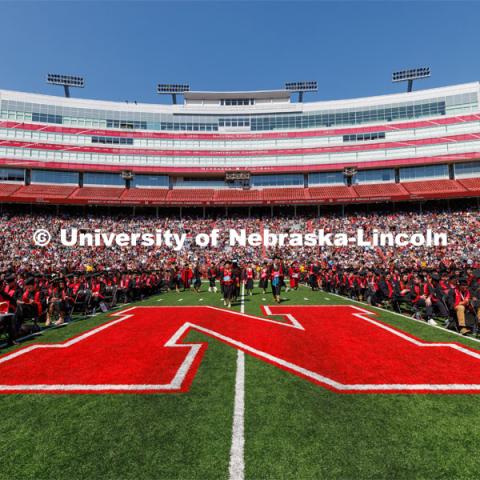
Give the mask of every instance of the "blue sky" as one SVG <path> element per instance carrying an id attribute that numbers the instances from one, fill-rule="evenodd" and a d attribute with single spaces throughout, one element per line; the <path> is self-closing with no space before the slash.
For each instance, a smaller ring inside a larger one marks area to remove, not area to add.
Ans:
<path id="1" fill-rule="evenodd" d="M 81 74 L 86 77 L 87 87 L 83 90 L 75 90 L 73 94 L 80 97 L 153 102 L 161 101 L 155 93 L 156 82 L 189 82 L 193 90 L 239 90 L 281 88 L 284 81 L 317 79 L 320 91 L 310 99 L 345 98 L 401 91 L 406 86 L 390 83 L 391 72 L 400 68 L 431 65 L 433 78 L 415 84 L 423 88 L 480 80 L 480 27 L 480 2 L 433 2 L 374 1 L 334 2 L 317 1 L 209 2 L 121 1 L 88 2 L 47 1 L 0 1 L 0 88 L 55 94 L 62 94 L 62 90 L 46 85 L 44 79 L 47 72 Z"/>

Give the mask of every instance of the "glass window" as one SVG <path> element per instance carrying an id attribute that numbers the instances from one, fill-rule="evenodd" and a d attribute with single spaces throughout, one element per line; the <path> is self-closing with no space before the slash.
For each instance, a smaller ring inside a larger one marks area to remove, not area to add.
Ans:
<path id="1" fill-rule="evenodd" d="M 370 133 L 352 134 L 343 136 L 343 140 L 344 142 L 353 141 L 368 141 L 373 140 L 384 139 L 385 137 L 385 132 L 372 132 Z"/>
<path id="2" fill-rule="evenodd" d="M 37 113 L 33 112 L 32 115 L 32 121 L 37 122 L 62 124 L 63 120 L 62 116 L 58 115 L 54 115 L 43 113 Z"/>
<path id="3" fill-rule="evenodd" d="M 353 183 L 358 184 L 369 183 L 395 182 L 395 174 L 394 169 L 376 169 L 374 170 L 359 170 L 353 178 Z"/>
<path id="4" fill-rule="evenodd" d="M 0 168 L 0 180 L 2 181 L 17 182 L 24 182 L 25 175 L 25 171 L 22 169 L 18 169 Z"/>
<path id="5" fill-rule="evenodd" d="M 318 173 L 312 173 L 308 175 L 308 182 L 309 186 L 312 185 L 323 185 L 334 184 L 341 185 L 345 183 L 345 179 L 343 173 L 344 172 L 320 172 Z"/>
<path id="6" fill-rule="evenodd" d="M 222 188 L 226 186 L 224 179 L 214 178 L 209 178 L 187 177 L 180 177 L 176 179 L 175 187 L 198 188 Z"/>
<path id="7" fill-rule="evenodd" d="M 150 175 L 140 174 L 134 176 L 132 183 L 132 187 L 169 187 L 169 177 L 166 175 Z"/>
<path id="8" fill-rule="evenodd" d="M 83 181 L 84 185 L 92 185 L 115 186 L 125 186 L 125 182 L 122 178 L 120 173 L 89 173 L 84 174 Z"/>
<path id="9" fill-rule="evenodd" d="M 252 117 L 251 121 L 252 125 L 252 130 L 272 130 L 278 128 L 303 128 L 324 126 L 329 127 L 335 125 L 358 124 L 372 122 L 390 120 L 392 116 L 398 119 L 417 118 L 419 117 L 437 115 L 446 115 L 445 101 L 443 101 L 427 104 L 429 109 L 417 108 L 415 110 L 413 106 L 402 105 L 394 107 L 380 106 L 376 108 L 368 110 L 353 112 L 342 112 L 315 114 L 293 115 L 287 118 L 288 125 L 282 125 L 278 122 L 276 117 Z"/>
<path id="10" fill-rule="evenodd" d="M 251 177 L 251 185 L 255 187 L 268 186 L 304 186 L 304 176 L 301 174 L 280 174 L 278 175 L 255 175 Z"/>
<path id="11" fill-rule="evenodd" d="M 194 131 L 218 131 L 219 119 L 211 116 L 140 112 L 99 110 L 87 108 L 73 108 L 65 106 L 45 105 L 5 100 L 1 100 L 1 117 L 14 120 L 104 128 L 153 130 Z M 335 125 L 357 125 L 368 122 L 397 121 L 402 119 L 415 118 L 470 112 L 478 108 L 477 93 L 472 91 L 466 94 L 449 96 L 414 102 L 381 105 L 356 111 L 351 109 L 326 110 L 300 114 L 292 114 L 252 116 L 245 119 L 236 119 L 238 126 L 250 126 L 251 131 L 304 128 L 327 127 Z M 221 99 L 220 103 L 227 105 L 236 105 L 245 106 L 254 104 L 256 100 L 249 98 Z M 375 140 L 382 137 L 367 133 L 366 139 Z"/>
<path id="12" fill-rule="evenodd" d="M 400 181 L 414 181 L 419 179 L 436 178 L 449 178 L 448 165 L 443 164 L 441 165 L 428 165 L 413 167 L 400 168 Z"/>
<path id="13" fill-rule="evenodd" d="M 454 165 L 455 177 L 458 178 L 476 177 L 480 177 L 480 162 L 476 162 L 460 163 Z"/>
<path id="14" fill-rule="evenodd" d="M 91 138 L 92 143 L 109 144 L 124 144 L 133 145 L 133 138 L 117 137 L 94 136 L 93 136 Z"/>
<path id="15" fill-rule="evenodd" d="M 79 181 L 79 176 L 78 172 L 61 171 L 47 170 L 31 170 L 31 183 L 64 184 L 71 184 L 78 185 Z"/>
<path id="16" fill-rule="evenodd" d="M 220 102 L 221 105 L 232 106 L 240 106 L 253 105 L 254 103 L 254 99 L 221 99 Z"/>

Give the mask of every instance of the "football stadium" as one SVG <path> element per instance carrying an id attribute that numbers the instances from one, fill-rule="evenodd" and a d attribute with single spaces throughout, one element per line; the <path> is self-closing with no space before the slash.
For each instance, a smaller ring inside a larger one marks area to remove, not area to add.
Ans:
<path id="1" fill-rule="evenodd" d="M 392 73 L 388 90 L 354 98 L 319 99 L 320 86 L 314 78 L 282 79 L 266 88 L 196 89 L 188 83 L 155 83 L 156 102 L 120 101 L 88 93 L 91 76 L 72 71 L 47 71 L 44 89 L 0 88 L 0 414 L 0 479 L 438 479 L 477 478 L 480 464 L 476 454 L 480 400 L 480 84 L 466 67 L 462 81 L 432 85 L 430 66 L 416 63 Z"/>
<path id="2" fill-rule="evenodd" d="M 458 434 L 475 441 L 477 396 L 480 380 L 472 373 L 479 358 L 480 266 L 478 235 L 480 184 L 479 82 L 358 99 L 321 102 L 297 101 L 316 85 L 312 82 L 298 82 L 277 91 L 196 92 L 183 85 L 165 86 L 176 102 L 172 105 L 119 103 L 0 90 L 0 130 L 2 254 L 3 346 L 0 361 L 0 399 L 8 426 L 23 425 L 2 464 L 7 476 L 72 474 L 90 478 L 107 472 L 113 477 L 241 478 L 406 476 L 419 467 L 417 455 L 429 454 L 430 461 L 420 466 L 420 476 L 470 474 L 477 460 L 450 456 L 450 464 L 430 443 L 454 444 Z M 283 246 L 230 246 L 224 238 L 230 228 L 253 232 L 312 232 L 321 227 L 324 231 L 416 231 L 431 228 L 448 232 L 449 244 L 437 247 Z M 164 242 L 155 246 L 62 246 L 59 231 L 75 228 L 82 233 L 167 231 L 184 237 L 178 249 Z M 194 235 L 214 228 L 220 233 L 216 248 L 196 245 Z M 15 457 L 27 448 L 34 460 L 19 467 Z M 79 80 L 68 76 L 60 80 L 67 87 Z M 461 421 L 447 412 L 462 410 Z M 39 235 L 47 231 L 51 242 Z"/>

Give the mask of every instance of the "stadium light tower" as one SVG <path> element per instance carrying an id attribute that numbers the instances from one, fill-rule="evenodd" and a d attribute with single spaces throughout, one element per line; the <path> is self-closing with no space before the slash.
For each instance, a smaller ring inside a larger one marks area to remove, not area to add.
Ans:
<path id="1" fill-rule="evenodd" d="M 407 88 L 407 92 L 411 92 L 413 88 L 413 81 L 416 80 L 430 77 L 430 67 L 421 67 L 412 69 L 397 71 L 392 74 L 392 83 L 407 81 L 408 83 Z"/>
<path id="2" fill-rule="evenodd" d="M 47 83 L 55 85 L 62 85 L 64 88 L 65 97 L 70 98 L 70 87 L 80 88 L 84 88 L 85 84 L 84 77 L 78 76 L 48 73 L 47 76 Z"/>
<path id="3" fill-rule="evenodd" d="M 191 90 L 189 84 L 157 84 L 157 94 L 166 94 L 172 96 L 172 103 L 175 104 L 177 103 L 177 94 L 182 94 Z"/>
<path id="4" fill-rule="evenodd" d="M 317 81 L 301 81 L 297 82 L 285 82 L 285 90 L 293 92 L 300 94 L 298 98 L 300 103 L 303 102 L 303 96 L 304 92 L 313 92 L 318 90 Z"/>

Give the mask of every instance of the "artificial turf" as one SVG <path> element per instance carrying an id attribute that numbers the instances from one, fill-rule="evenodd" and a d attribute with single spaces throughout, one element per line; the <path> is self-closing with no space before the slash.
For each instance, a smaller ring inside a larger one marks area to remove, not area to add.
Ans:
<path id="1" fill-rule="evenodd" d="M 245 415 L 245 478 L 356 478 L 477 478 L 480 466 L 475 450 L 480 440 L 480 395 L 337 394 L 246 354 Z M 207 341 L 209 345 L 189 392 L 180 394 L 126 395 L 0 395 L 0 478 L 70 479 L 123 478 L 149 479 L 168 478 L 227 478 L 231 439 L 236 357 L 235 349 L 196 332 L 190 332 L 187 341 Z M 379 319 L 427 341 L 455 341 L 480 350 L 479 343 L 388 312 L 377 311 Z M 199 294 L 188 292 L 163 294 L 144 301 L 143 305 L 223 305 L 219 295 L 203 291 Z M 109 320 L 104 314 L 71 324 L 67 327 L 48 331 L 30 342 L 60 342 Z M 285 305 L 345 304 L 350 301 L 328 294 L 301 287 L 297 292 L 282 293 Z M 263 295 L 256 289 L 254 296 L 245 298 L 245 313 L 261 315 L 260 305 L 273 304 L 271 294 Z M 339 329 L 348 327 L 339 320 Z"/>

